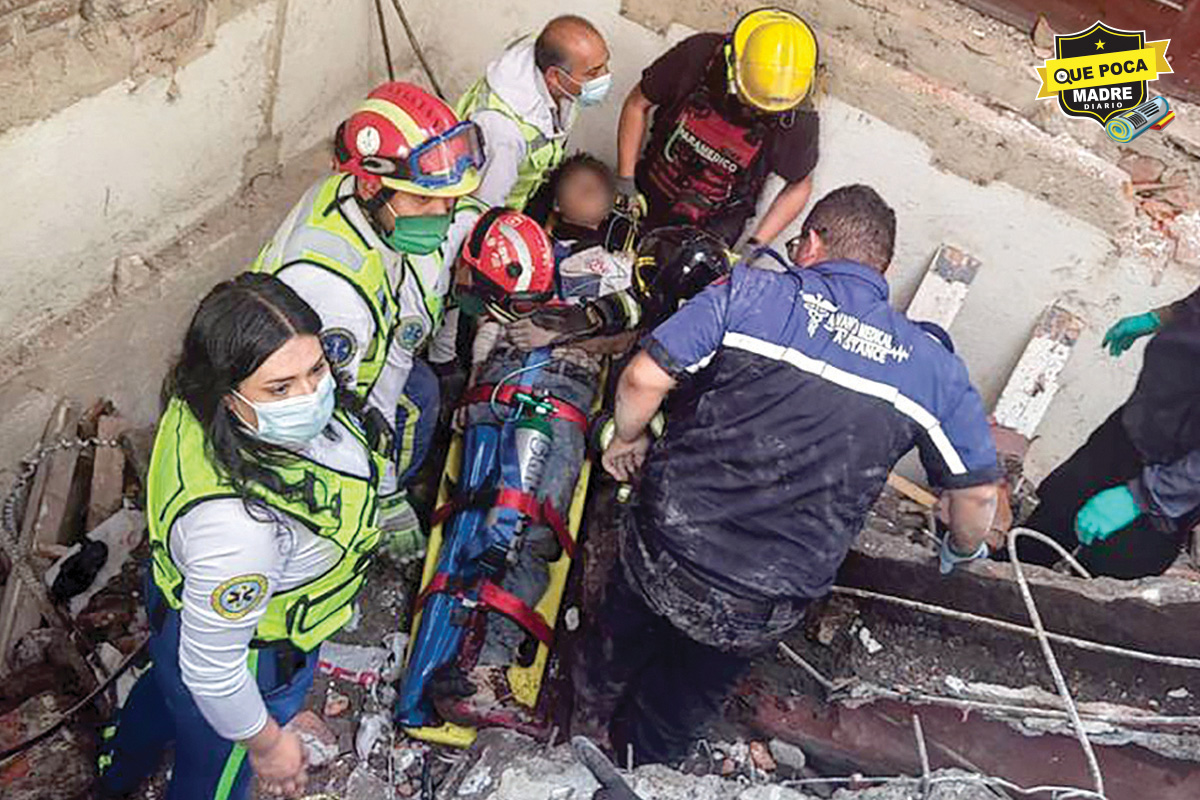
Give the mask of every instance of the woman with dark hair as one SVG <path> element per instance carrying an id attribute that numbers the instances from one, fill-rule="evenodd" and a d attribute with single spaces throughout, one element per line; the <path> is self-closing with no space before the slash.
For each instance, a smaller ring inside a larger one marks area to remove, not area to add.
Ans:
<path id="1" fill-rule="evenodd" d="M 335 405 L 336 386 L 318 337 L 322 321 L 288 285 L 267 274 L 243 274 L 214 288 L 202 301 L 185 336 L 182 355 L 164 385 L 164 406 L 148 474 L 147 515 L 153 562 L 147 597 L 153 666 L 137 683 L 101 756 L 103 792 L 118 796 L 132 791 L 157 765 L 163 746 L 175 740 L 175 762 L 167 800 L 246 798 L 251 769 L 269 793 L 297 795 L 305 784 L 305 758 L 297 735 L 280 727 L 299 710 L 313 679 L 319 643 L 346 624 L 380 534 L 375 526 L 378 481 L 384 462 L 370 450 L 357 424 Z"/>

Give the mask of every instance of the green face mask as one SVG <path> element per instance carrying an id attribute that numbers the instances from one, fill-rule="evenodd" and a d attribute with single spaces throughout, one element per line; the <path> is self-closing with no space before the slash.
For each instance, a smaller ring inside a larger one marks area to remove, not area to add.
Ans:
<path id="1" fill-rule="evenodd" d="M 385 236 L 385 240 L 388 245 L 399 252 L 415 255 L 427 255 L 436 251 L 444 240 L 452 218 L 451 214 L 395 217 L 393 231 Z"/>

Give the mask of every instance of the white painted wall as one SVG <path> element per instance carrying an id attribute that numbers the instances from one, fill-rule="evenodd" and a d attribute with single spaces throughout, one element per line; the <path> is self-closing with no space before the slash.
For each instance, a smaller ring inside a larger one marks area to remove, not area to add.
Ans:
<path id="1" fill-rule="evenodd" d="M 1128 395 L 1140 364 L 1140 345 L 1119 361 L 1102 354 L 1098 342 L 1106 327 L 1118 318 L 1179 297 L 1194 288 L 1190 278 L 1177 270 L 1153 281 L 1148 267 L 1133 258 L 1117 258 L 1108 234 L 1034 197 L 1003 184 L 980 185 L 935 168 L 933 154 L 922 141 L 830 96 L 822 101 L 821 160 L 815 174 L 814 198 L 845 183 L 864 182 L 874 186 L 897 211 L 899 227 L 896 258 L 888 276 L 896 305 L 904 308 L 940 243 L 957 243 L 982 260 L 983 266 L 951 333 L 988 405 L 994 403 L 1044 307 L 1061 298 L 1090 322 L 1063 376 L 1063 386 L 1040 429 L 1028 462 L 1032 475 L 1042 475 L 1074 449 Z M 550 2 L 546 0 L 495 0 L 484 5 L 408 1 L 406 6 L 440 80 L 456 94 L 474 81 L 510 40 L 539 29 L 552 15 L 577 12 L 594 22 L 609 38 L 615 82 L 612 97 L 603 107 L 584 111 L 571 145 L 614 161 L 616 120 L 622 100 L 646 64 L 689 31 L 675 24 L 664 37 L 620 16 L 618 0 Z"/>
<path id="2" fill-rule="evenodd" d="M 135 89 L 120 84 L 76 103 L 39 122 L 0 133 L 0 195 L 10 199 L 12 209 L 0 231 L 0 328 L 7 344 L 47 319 L 63 316 L 110 283 L 114 258 L 133 252 L 148 257 L 231 195 L 251 176 L 243 174 L 243 159 L 262 139 L 279 136 L 284 157 L 291 157 L 331 134 L 336 121 L 369 89 L 368 62 L 373 26 L 370 3 L 339 0 L 265 0 L 217 27 L 210 50 L 181 67 L 171 79 L 151 79 Z M 278 92 L 274 75 L 277 53 L 279 68 Z"/>
<path id="3" fill-rule="evenodd" d="M 86 298 L 109 284 L 114 257 L 133 252 L 149 255 L 230 197 L 246 179 L 246 152 L 276 140 L 284 161 L 328 138 L 337 122 L 384 73 L 372 2 L 340 0 L 265 0 L 217 28 L 211 50 L 181 67 L 174 78 L 178 97 L 169 101 L 167 80 L 151 80 L 132 93 L 117 85 L 33 125 L 0 133 L 0 158 L 10 168 L 0 175 L 0 190 L 22 209 L 9 217 L 0 233 L 0 332 L 9 342 L 45 318 L 66 315 Z M 1140 362 L 1139 348 L 1115 362 L 1099 353 L 1098 338 L 1113 319 L 1185 294 L 1189 278 L 1173 271 L 1157 282 L 1137 259 L 1115 257 L 1105 233 L 1005 184 L 980 186 L 935 168 L 933 154 L 921 141 L 831 97 L 823 102 L 822 158 L 815 177 L 817 196 L 846 182 L 868 182 L 880 190 L 900 215 L 897 258 L 890 276 L 898 306 L 907 303 L 933 251 L 944 241 L 964 246 L 984 263 L 952 332 L 988 402 L 994 401 L 1043 307 L 1063 297 L 1091 323 L 1063 377 L 1064 387 L 1051 409 L 1030 458 L 1035 475 L 1069 453 L 1128 393 Z M 534 33 L 554 14 L 573 11 L 591 18 L 609 38 L 615 86 L 609 103 L 583 112 L 572 144 L 612 161 L 619 104 L 646 64 L 689 31 L 675 25 L 664 37 L 620 16 L 618 0 L 494 0 L 484 3 L 402 0 L 438 77 L 453 98 L 481 74 L 487 62 L 518 36 Z M 383 4 L 398 75 L 412 75 L 413 55 L 388 1 Z M 37 392 L 70 395 L 69 377 L 62 384 L 39 383 Z M 295 198 L 279 197 L 280 218 Z M 236 263 L 253 258 L 253 244 Z M 140 391 L 130 386 L 113 395 Z"/>

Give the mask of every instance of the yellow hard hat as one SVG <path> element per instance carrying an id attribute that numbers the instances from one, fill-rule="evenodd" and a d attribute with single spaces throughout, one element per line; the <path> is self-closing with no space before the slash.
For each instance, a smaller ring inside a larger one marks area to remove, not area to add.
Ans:
<path id="1" fill-rule="evenodd" d="M 774 113 L 786 111 L 795 107 L 806 97 L 813 81 L 818 49 L 815 34 L 805 21 L 793 13 L 778 8 L 761 8 L 744 15 L 734 28 L 730 64 L 734 88 L 744 102 L 761 110 Z"/>

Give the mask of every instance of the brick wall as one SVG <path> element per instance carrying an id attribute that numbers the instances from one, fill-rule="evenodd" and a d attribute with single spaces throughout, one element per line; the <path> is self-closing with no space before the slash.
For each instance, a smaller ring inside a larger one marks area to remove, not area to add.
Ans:
<path id="1" fill-rule="evenodd" d="M 0 0 L 0 48 L 13 46 L 24 37 L 55 26 L 66 23 L 73 19 L 80 19 L 83 2 L 79 0 Z"/>
<path id="2" fill-rule="evenodd" d="M 216 29 L 245 10 L 272 0 L 0 0 L 0 98 L 0 130 L 44 119 L 72 103 L 124 81 L 134 89 L 148 78 L 170 75 L 206 50 Z"/>

